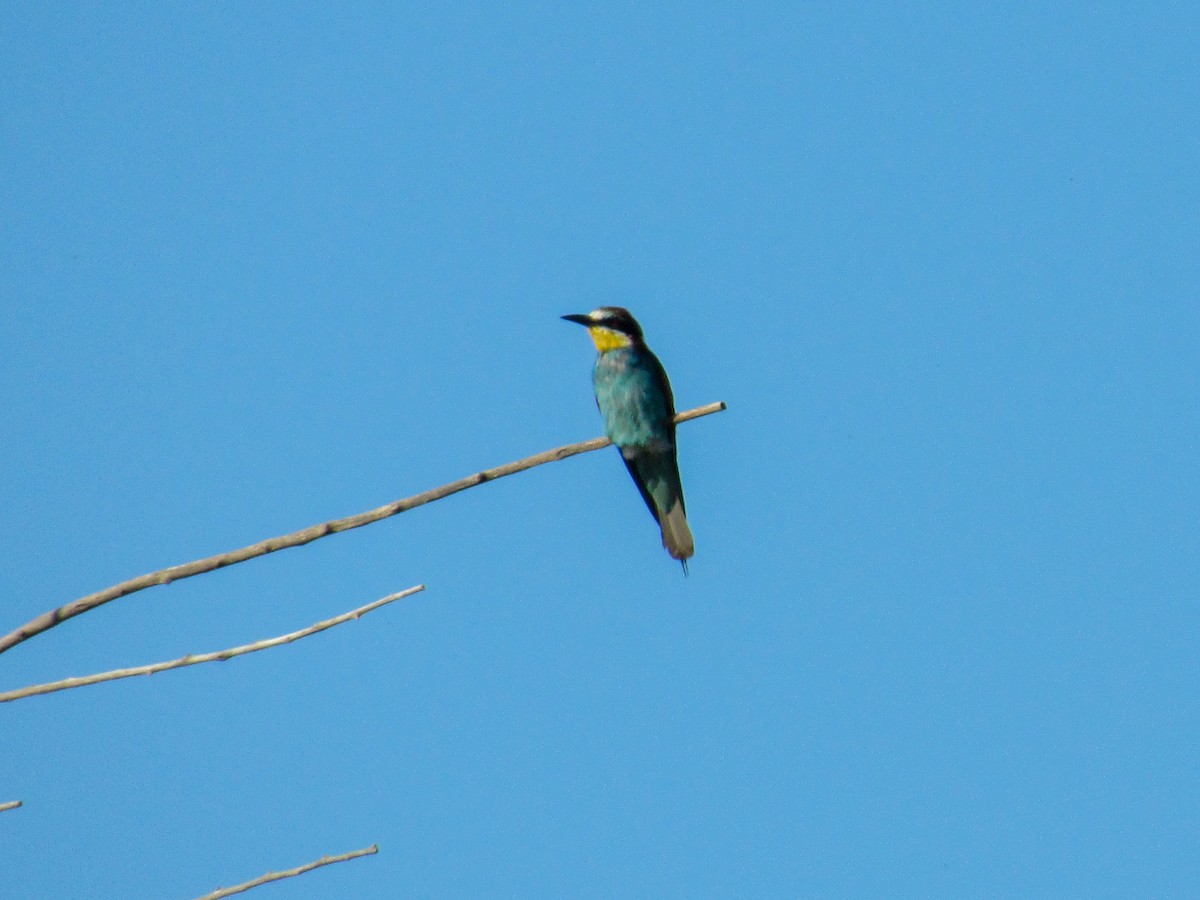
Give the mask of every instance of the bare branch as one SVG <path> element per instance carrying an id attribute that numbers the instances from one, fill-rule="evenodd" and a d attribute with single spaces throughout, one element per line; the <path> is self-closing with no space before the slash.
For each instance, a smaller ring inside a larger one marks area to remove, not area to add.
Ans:
<path id="1" fill-rule="evenodd" d="M 320 867 L 378 853 L 378 845 L 372 846 L 340 855 L 323 857 L 313 862 L 285 871 L 273 872 L 232 887 L 218 889 L 196 900 L 219 900 L 251 889 L 260 885 L 300 875 Z"/>
<path id="2" fill-rule="evenodd" d="M 48 693 L 140 675 L 150 675 L 160 672 L 215 661 L 222 661 L 250 653 L 287 644 L 312 635 L 360 617 L 398 599 L 409 596 L 425 589 L 425 585 L 420 585 L 392 594 L 351 611 L 317 623 L 304 629 L 274 638 L 262 640 L 221 651 L 201 654 L 190 654 L 176 660 L 120 669 L 84 676 L 68 678 L 53 682 L 35 685 L 0 693 L 0 703 Z"/>
<path id="3" fill-rule="evenodd" d="M 318 524 L 283 536 L 272 538 L 235 550 L 146 574 L 85 596 L 39 616 L 0 639 L 0 654 L 68 619 L 116 599 L 156 585 L 163 585 L 284 549 L 300 546 L 329 535 L 370 524 L 478 485 L 540 465 L 603 448 L 612 443 L 606 437 L 563 446 L 469 476 L 434 489 L 396 501 L 366 512 Z M 725 402 L 717 402 L 677 414 L 675 421 L 679 423 L 725 410 Z"/>
<path id="4" fill-rule="evenodd" d="M 21 807 L 24 803 L 21 801 L 10 801 L 6 802 L 0 803 L 0 813 Z"/>

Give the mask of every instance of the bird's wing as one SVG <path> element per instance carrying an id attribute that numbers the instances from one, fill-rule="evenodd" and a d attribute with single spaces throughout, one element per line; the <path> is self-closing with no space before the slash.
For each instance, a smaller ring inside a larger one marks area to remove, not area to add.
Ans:
<path id="1" fill-rule="evenodd" d="M 645 482 L 639 471 L 635 456 L 626 456 L 624 452 L 620 452 L 622 459 L 632 479 L 635 483 L 652 516 L 656 522 L 659 522 L 659 515 Z"/>
<path id="2" fill-rule="evenodd" d="M 676 412 L 672 388 L 664 368 L 656 355 L 647 348 L 645 351 L 650 373 L 660 390 L 665 401 L 666 426 L 673 439 L 675 431 L 674 417 Z"/>

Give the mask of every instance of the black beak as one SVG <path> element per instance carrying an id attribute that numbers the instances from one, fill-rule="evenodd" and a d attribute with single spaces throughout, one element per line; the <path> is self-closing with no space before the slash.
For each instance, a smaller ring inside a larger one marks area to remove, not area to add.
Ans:
<path id="1" fill-rule="evenodd" d="M 589 326 L 593 324 L 592 320 L 589 315 L 577 314 L 563 315 L 561 318 L 568 321 L 587 326 Z"/>

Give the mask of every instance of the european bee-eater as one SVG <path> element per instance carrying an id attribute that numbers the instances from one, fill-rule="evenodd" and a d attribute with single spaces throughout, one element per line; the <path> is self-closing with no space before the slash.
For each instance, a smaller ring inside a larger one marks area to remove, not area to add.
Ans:
<path id="1" fill-rule="evenodd" d="M 624 463 L 661 530 L 663 545 L 671 556 L 681 562 L 686 575 L 688 559 L 694 554 L 694 542 L 687 520 L 676 454 L 674 396 L 662 364 L 644 343 L 642 327 L 625 308 L 604 306 L 586 314 L 563 315 L 563 319 L 586 326 L 598 352 L 593 373 L 594 396 L 605 423 L 606 434 L 620 451 Z"/>

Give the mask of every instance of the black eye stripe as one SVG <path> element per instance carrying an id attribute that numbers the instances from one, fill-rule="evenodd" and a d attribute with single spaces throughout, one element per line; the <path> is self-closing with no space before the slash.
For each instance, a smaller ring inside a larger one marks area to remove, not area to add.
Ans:
<path id="1" fill-rule="evenodd" d="M 595 322 L 599 326 L 627 333 L 631 332 L 633 325 L 628 319 L 613 317 L 600 319 Z"/>
<path id="2" fill-rule="evenodd" d="M 622 308 L 610 307 L 602 307 L 592 312 L 593 324 L 598 327 L 602 327 L 617 331 L 632 338 L 638 339 L 642 338 L 642 331 L 640 326 L 628 311 Z"/>

